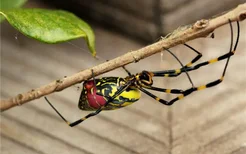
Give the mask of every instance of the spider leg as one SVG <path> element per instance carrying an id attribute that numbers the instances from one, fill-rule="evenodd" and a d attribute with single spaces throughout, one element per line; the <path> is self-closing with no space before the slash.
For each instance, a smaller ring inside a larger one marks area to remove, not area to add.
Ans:
<path id="1" fill-rule="evenodd" d="M 47 98 L 46 96 L 45 99 L 48 103 L 55 111 L 67 124 L 71 127 L 75 126 L 82 122 L 86 119 L 92 116 L 94 116 L 100 112 L 102 112 L 98 110 L 94 113 L 91 113 L 86 116 L 85 117 L 78 120 L 74 122 L 70 123 L 70 122 L 65 119 L 67 118 L 64 118 L 61 114 L 60 112 L 59 114 L 59 112 L 51 103 Z"/>
<path id="2" fill-rule="evenodd" d="M 167 51 L 179 62 L 182 67 L 185 67 L 176 55 L 172 53 L 169 49 L 164 49 Z M 191 79 L 191 78 L 186 70 L 185 69 L 186 76 L 187 74 L 188 79 L 190 82 L 192 86 L 193 88 L 194 86 L 194 85 Z"/>
<path id="3" fill-rule="evenodd" d="M 69 123 L 59 112 L 51 103 L 48 99 L 47 97 L 44 97 L 47 102 L 55 111 L 68 125 Z"/>
<path id="4" fill-rule="evenodd" d="M 222 75 L 221 78 L 218 79 L 208 83 L 207 84 L 196 87 L 192 87 L 184 91 L 177 97 L 169 101 L 167 101 L 158 97 L 155 95 L 146 90 L 139 86 L 137 88 L 143 92 L 156 100 L 165 105 L 169 105 L 169 106 L 176 102 L 177 101 L 181 99 L 182 99 L 187 96 L 193 92 L 201 90 L 215 86 L 222 82 L 224 78 L 226 71 L 230 58 L 229 56 L 228 59 L 227 59 L 225 67 Z"/>
<path id="5" fill-rule="evenodd" d="M 70 126 L 72 127 L 77 125 L 89 118 L 95 116 L 100 113 L 103 109 L 105 107 L 111 102 L 118 96 L 128 88 L 131 84 L 130 82 L 120 88 L 113 96 L 108 99 L 104 106 L 102 106 L 94 112 L 93 112 L 78 120 L 74 122 L 70 123 L 69 123 L 66 121 L 69 125 Z M 64 117 L 63 121 L 65 119 Z"/>
<path id="6" fill-rule="evenodd" d="M 119 89 L 113 96 L 108 99 L 104 106 L 102 106 L 94 112 L 90 113 L 84 117 L 71 123 L 66 120 L 59 112 L 50 102 L 47 98 L 46 96 L 45 99 L 48 103 L 55 111 L 70 127 L 76 126 L 77 125 L 89 118 L 95 116 L 101 112 L 105 106 L 106 106 L 111 102 L 118 96 L 123 92 L 131 85 L 131 81 L 129 81 L 129 82 L 120 88 Z"/>
<path id="7" fill-rule="evenodd" d="M 127 72 L 128 76 L 131 76 L 132 75 L 129 70 L 126 69 L 125 66 L 122 66 L 123 69 Z M 105 61 L 110 61 L 108 60 L 107 60 Z"/>
<path id="8" fill-rule="evenodd" d="M 161 103 L 165 105 L 171 105 L 175 102 L 187 96 L 193 92 L 201 90 L 215 86 L 219 84 L 223 81 L 227 68 L 229 61 L 232 55 L 235 53 L 237 46 L 239 38 L 239 23 L 237 22 L 238 33 L 236 43 L 232 51 L 233 41 L 233 35 L 231 21 L 229 20 L 230 25 L 231 29 L 231 42 L 229 52 L 217 58 L 201 63 L 196 65 L 191 68 L 192 67 L 182 68 L 187 70 L 184 71 L 190 71 L 196 69 L 197 69 L 202 66 L 219 61 L 225 59 L 227 59 L 222 75 L 219 79 L 213 81 L 203 85 L 196 87 L 192 87 L 184 91 L 177 97 L 169 101 L 167 101 L 163 99 L 161 99 L 148 91 L 139 86 L 137 86 L 137 88 L 148 95 Z"/>
<path id="9" fill-rule="evenodd" d="M 228 57 L 226 63 L 226 64 L 221 77 L 218 79 L 208 83 L 207 84 L 196 87 L 193 87 L 184 91 L 182 94 L 168 102 L 166 105 L 171 105 L 175 102 L 181 99 L 195 91 L 197 91 L 212 87 L 217 85 L 221 83 L 224 79 L 224 78 L 228 64 L 231 57 Z"/>
<path id="10" fill-rule="evenodd" d="M 203 66 L 217 62 L 225 59 L 235 54 L 239 39 L 240 33 L 240 28 L 238 20 L 237 23 L 237 36 L 236 43 L 233 50 L 230 50 L 230 52 L 216 58 L 212 59 L 211 60 L 200 63 L 194 66 L 191 65 L 196 61 L 197 58 L 194 59 L 184 67 L 180 68 L 181 69 L 171 70 L 161 71 L 155 72 L 151 72 L 155 75 L 154 76 L 174 77 L 175 77 L 179 75 L 184 72 L 187 72 L 195 70 Z M 229 23 L 231 31 L 231 47 L 233 43 L 233 31 L 231 22 L 229 19 Z"/>
<path id="11" fill-rule="evenodd" d="M 181 74 L 182 73 L 177 71 L 179 70 L 164 70 L 166 71 L 161 71 L 151 72 L 155 74 L 153 75 L 158 77 L 159 76 L 164 77 L 162 76 L 167 77 L 173 77 L 177 76 Z M 189 45 L 188 44 L 184 44 L 185 46 L 189 48 L 196 53 L 197 53 L 197 56 L 196 57 L 192 59 L 192 61 L 188 63 L 184 66 L 182 66 L 182 68 L 186 68 L 190 66 L 197 61 L 202 57 L 202 54 L 198 51 Z M 168 49 L 164 49 L 166 50 L 170 52 Z"/>
<path id="12" fill-rule="evenodd" d="M 126 66 L 122 66 L 122 67 L 126 72 L 128 75 L 129 76 L 131 76 L 132 75 L 129 70 L 124 67 Z"/>
<path id="13" fill-rule="evenodd" d="M 152 90 L 162 92 L 175 94 L 179 94 L 183 93 L 183 90 L 177 89 L 168 89 L 162 88 L 151 86 L 149 86 L 141 85 L 141 87 Z"/>
<path id="14" fill-rule="evenodd" d="M 196 53 L 197 53 L 197 56 L 193 59 L 192 60 L 192 61 L 185 65 L 185 67 L 189 67 L 190 66 L 194 63 L 198 61 L 202 56 L 202 54 L 198 51 L 192 47 L 187 44 L 184 44 L 185 46 L 189 48 Z"/>

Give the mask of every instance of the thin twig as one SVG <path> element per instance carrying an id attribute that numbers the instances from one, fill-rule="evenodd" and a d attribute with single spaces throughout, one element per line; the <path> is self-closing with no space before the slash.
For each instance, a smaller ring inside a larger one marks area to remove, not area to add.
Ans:
<path id="1" fill-rule="evenodd" d="M 150 56 L 158 52 L 162 51 L 163 48 L 170 48 L 174 46 L 178 45 L 197 38 L 207 36 L 217 28 L 228 23 L 228 18 L 232 21 L 243 21 L 246 17 L 246 3 L 240 5 L 236 8 L 224 14 L 209 20 L 198 20 L 195 24 L 191 26 L 187 26 L 179 28 L 168 36 L 158 42 L 155 43 L 135 51 L 132 51 L 125 54 L 112 60 L 106 62 L 99 65 L 79 72 L 66 78 L 60 79 L 48 84 L 41 87 L 22 94 L 19 94 L 15 97 L 11 98 L 7 100 L 1 100 L 0 106 L 0 110 L 3 111 L 11 108 L 15 106 L 23 104 L 30 101 L 52 93 L 58 91 L 60 91 L 73 85 L 79 83 L 88 79 L 92 76 L 91 72 L 92 68 L 95 76 L 96 76 L 110 71 L 117 68 L 121 67 L 130 63 L 136 62 L 140 60 Z"/>

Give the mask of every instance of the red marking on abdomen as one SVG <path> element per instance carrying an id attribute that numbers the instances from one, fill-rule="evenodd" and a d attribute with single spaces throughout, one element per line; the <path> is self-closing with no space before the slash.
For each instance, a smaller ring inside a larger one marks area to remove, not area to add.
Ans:
<path id="1" fill-rule="evenodd" d="M 93 80 L 89 80 L 91 81 L 86 81 L 88 82 L 84 83 L 84 85 L 87 91 L 87 97 L 89 105 L 90 106 L 93 108 L 97 109 L 101 107 L 102 106 L 104 106 L 106 102 L 103 96 L 99 95 L 96 94 L 96 87 L 94 86 L 94 82 Z M 93 87 L 93 91 L 92 93 L 92 89 Z"/>

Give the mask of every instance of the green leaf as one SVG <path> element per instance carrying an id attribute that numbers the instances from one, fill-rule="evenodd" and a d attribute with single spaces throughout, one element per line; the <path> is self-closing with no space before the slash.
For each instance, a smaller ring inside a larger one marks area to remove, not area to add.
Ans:
<path id="1" fill-rule="evenodd" d="M 1 6 L 0 4 L 0 9 L 6 9 L 17 8 L 23 5 L 27 0 L 1 0 L 1 4 L 0 2 Z"/>
<path id="2" fill-rule="evenodd" d="M 21 7 L 27 0 L 1 0 L 0 5 L 1 3 L 0 8 L 0 10 L 5 9 L 9 9 Z"/>
<path id="3" fill-rule="evenodd" d="M 6 10 L 9 9 L 18 8 L 22 6 L 27 0 L 1 0 L 0 3 L 0 10 L 4 10 L 2 9 Z M 1 15 L 0 18 L 0 22 L 5 18 Z"/>
<path id="4" fill-rule="evenodd" d="M 95 46 L 95 37 L 93 31 L 89 25 L 85 22 L 73 14 L 69 12 L 60 10 L 56 10 L 34 9 L 15 9 L 9 10 L 0 11 L 0 14 L 4 15 L 10 24 L 18 30 L 25 35 L 36 39 L 46 43 L 55 43 L 62 42 L 82 37 L 86 39 L 87 43 L 92 54 L 94 56 L 96 55 Z"/>

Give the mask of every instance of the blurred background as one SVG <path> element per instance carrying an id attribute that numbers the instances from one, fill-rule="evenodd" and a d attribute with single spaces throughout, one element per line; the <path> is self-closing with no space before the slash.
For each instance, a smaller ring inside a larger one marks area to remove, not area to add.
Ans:
<path id="1" fill-rule="evenodd" d="M 118 110 L 104 112 L 73 128 L 68 127 L 45 101 L 43 98 L 36 100 L 1 113 L 1 153 L 6 154 L 78 154 L 206 154 L 246 154 L 246 80 L 246 55 L 245 51 L 246 45 L 246 22 L 240 22 L 241 34 L 237 51 L 230 61 L 224 82 L 216 87 L 197 92 L 170 106 L 164 106 L 143 93 L 140 100 L 131 106 Z M 74 13 L 89 23 L 95 31 L 96 39 L 96 48 L 99 59 L 93 59 L 83 39 L 79 39 L 63 43 L 50 45 L 42 43 L 24 36 L 13 28 L 5 20 L 1 25 L 1 99 L 5 99 L 41 86 L 99 64 L 133 50 L 139 49 L 158 40 L 175 29 L 182 25 L 190 24 L 202 18 L 210 18 L 215 15 L 231 9 L 244 2 L 241 0 L 221 0 L 217 1 L 181 0 L 134 0 L 130 1 L 108 0 L 81 1 L 77 0 L 55 0 L 51 1 L 43 0 L 29 0 L 24 7 L 35 8 L 66 9 Z M 202 53 L 203 57 L 199 62 L 211 59 L 228 52 L 230 44 L 230 29 L 228 24 L 214 31 L 215 38 L 201 38 L 187 43 Z M 89 113 L 79 110 L 77 106 L 80 92 L 77 88 L 78 85 L 50 95 L 48 97 L 55 107 L 71 122 L 84 116 Z M 169 69 L 175 69 L 180 67 L 176 60 L 166 52 L 161 52 L 136 63 L 125 66 L 134 74 L 145 70 L 154 71 Z M 194 83 L 198 86 L 220 78 L 226 61 L 222 61 L 189 73 Z M 185 74 L 175 78 L 154 78 L 154 86 L 169 88 L 187 89 L 191 86 Z M 180 45 L 170 50 L 186 65 L 196 55 L 184 46 Z M 118 69 L 100 76 L 116 76 L 123 77 L 127 75 L 123 69 Z M 176 96 L 152 92 L 167 101 Z M 233 23 L 235 37 L 236 35 L 236 24 Z"/>
<path id="2" fill-rule="evenodd" d="M 233 8 L 239 4 L 245 2 L 245 0 L 221 0 L 216 3 L 212 0 L 201 1 L 201 0 L 131 0 L 122 1 L 118 0 L 95 0 L 92 2 L 89 0 L 43 0 L 47 4 L 53 4 L 53 6 L 57 8 L 62 8 L 74 12 L 83 19 L 92 20 L 95 24 L 99 24 L 105 28 L 120 32 L 126 35 L 144 42 L 146 43 L 150 43 L 157 40 L 161 35 L 165 35 L 176 29 L 178 27 L 182 25 L 190 24 L 200 19 L 206 18 L 210 18 L 213 16 Z"/>

